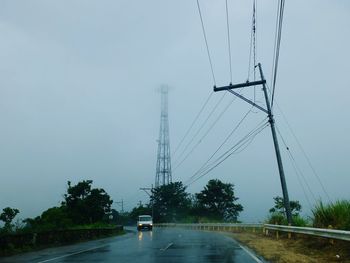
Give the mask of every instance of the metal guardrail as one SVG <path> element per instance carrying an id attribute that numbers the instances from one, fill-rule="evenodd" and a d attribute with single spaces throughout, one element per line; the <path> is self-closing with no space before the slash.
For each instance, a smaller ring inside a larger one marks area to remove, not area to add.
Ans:
<path id="1" fill-rule="evenodd" d="M 278 232 L 294 233 L 298 234 L 309 235 L 313 236 L 339 240 L 350 241 L 350 231 L 340 230 L 326 229 L 307 227 L 301 227 L 280 225 L 266 224 L 253 224 L 231 223 L 208 223 L 188 224 L 166 223 L 154 224 L 155 227 L 178 227 L 192 229 L 196 230 L 231 231 L 249 228 L 253 230 L 254 233 L 256 229 L 263 229 L 264 234 L 268 234 L 268 229 L 276 232 L 278 238 Z"/>
<path id="2" fill-rule="evenodd" d="M 262 229 L 263 225 L 262 224 L 250 223 L 244 223 L 246 224 L 240 223 L 205 223 L 189 224 L 167 223 L 161 223 L 157 224 L 154 224 L 155 227 L 178 227 L 196 230 L 202 230 L 223 231 L 237 231 L 238 229 L 242 229 L 244 230 L 248 228 L 252 229 L 252 232 L 255 232 L 257 228 L 258 229 Z"/>
<path id="3" fill-rule="evenodd" d="M 341 230 L 325 229 L 320 228 L 302 227 L 288 226 L 280 225 L 265 224 L 264 229 L 284 232 L 301 234 L 327 238 L 340 240 L 349 241 L 350 241 L 350 231 Z"/>
<path id="4" fill-rule="evenodd" d="M 156 224 L 153 226 L 160 227 L 174 227 L 193 228 L 219 228 L 225 228 L 229 227 L 234 228 L 262 228 L 264 224 L 252 223 L 196 223 L 191 224 L 175 223 L 158 223 L 160 224 Z"/>

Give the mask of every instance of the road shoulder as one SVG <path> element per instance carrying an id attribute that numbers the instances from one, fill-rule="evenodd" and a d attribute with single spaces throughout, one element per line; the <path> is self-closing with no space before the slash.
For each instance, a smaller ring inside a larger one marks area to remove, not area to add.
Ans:
<path id="1" fill-rule="evenodd" d="M 267 260 L 273 262 L 292 263 L 296 262 L 305 263 L 337 262 L 343 262 L 350 263 L 350 242 L 336 242 L 335 244 L 331 244 L 329 240 L 310 238 L 301 237 L 289 239 L 287 238 L 281 238 L 277 240 L 275 237 L 265 236 L 263 234 L 251 233 L 229 233 L 227 234 L 248 247 Z"/>

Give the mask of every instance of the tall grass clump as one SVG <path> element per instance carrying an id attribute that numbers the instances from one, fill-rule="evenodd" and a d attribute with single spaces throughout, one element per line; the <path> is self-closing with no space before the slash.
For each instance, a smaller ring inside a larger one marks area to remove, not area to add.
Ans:
<path id="1" fill-rule="evenodd" d="M 267 223 L 270 224 L 284 225 L 288 225 L 288 222 L 286 217 L 284 214 L 278 213 L 275 212 L 275 213 L 270 214 L 270 215 L 267 220 Z M 292 218 L 293 226 L 304 227 L 310 226 L 310 222 L 306 219 L 299 215 L 292 215 Z"/>
<path id="2" fill-rule="evenodd" d="M 350 201 L 346 200 L 339 200 L 335 202 L 328 204 L 324 204 L 321 202 L 318 203 L 312 211 L 313 215 L 313 223 L 314 227 L 322 228 L 326 228 L 330 227 L 335 229 L 346 230 L 350 230 Z"/>

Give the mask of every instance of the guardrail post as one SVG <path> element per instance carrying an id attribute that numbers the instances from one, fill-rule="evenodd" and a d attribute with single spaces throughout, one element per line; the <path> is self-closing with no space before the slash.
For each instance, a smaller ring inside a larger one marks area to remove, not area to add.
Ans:
<path id="1" fill-rule="evenodd" d="M 288 239 L 291 239 L 292 233 L 290 232 L 288 232 Z M 291 226 L 291 224 L 287 224 L 290 226 Z"/>
<path id="2" fill-rule="evenodd" d="M 334 245 L 334 239 L 330 239 L 330 244 Z M 330 225 L 329 224 L 328 229 L 333 229 L 332 225 Z"/>
<path id="3" fill-rule="evenodd" d="M 279 233 L 277 229 L 276 232 L 276 239 L 279 239 Z M 278 225 L 276 222 L 275 225 Z"/>
<path id="4" fill-rule="evenodd" d="M 33 233 L 32 241 L 32 245 L 36 246 L 34 245 L 36 245 L 37 237 L 37 233 Z"/>

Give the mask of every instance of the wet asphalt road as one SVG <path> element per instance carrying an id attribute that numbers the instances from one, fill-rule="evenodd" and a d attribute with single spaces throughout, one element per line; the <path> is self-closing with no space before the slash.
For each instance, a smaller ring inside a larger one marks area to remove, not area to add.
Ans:
<path id="1" fill-rule="evenodd" d="M 126 235 L 61 247 L 48 249 L 5 258 L 0 258 L 0 263 L 12 263 L 29 262 L 44 263 L 48 262 L 53 263 L 63 262 L 67 263 L 74 262 L 123 262 L 152 263 L 199 262 L 203 263 L 216 262 L 224 262 L 229 263 L 234 262 L 255 263 L 260 261 L 243 248 L 234 240 L 220 233 L 177 229 L 162 229 L 158 228 L 151 231 L 144 231 L 138 232 L 132 228 Z"/>

